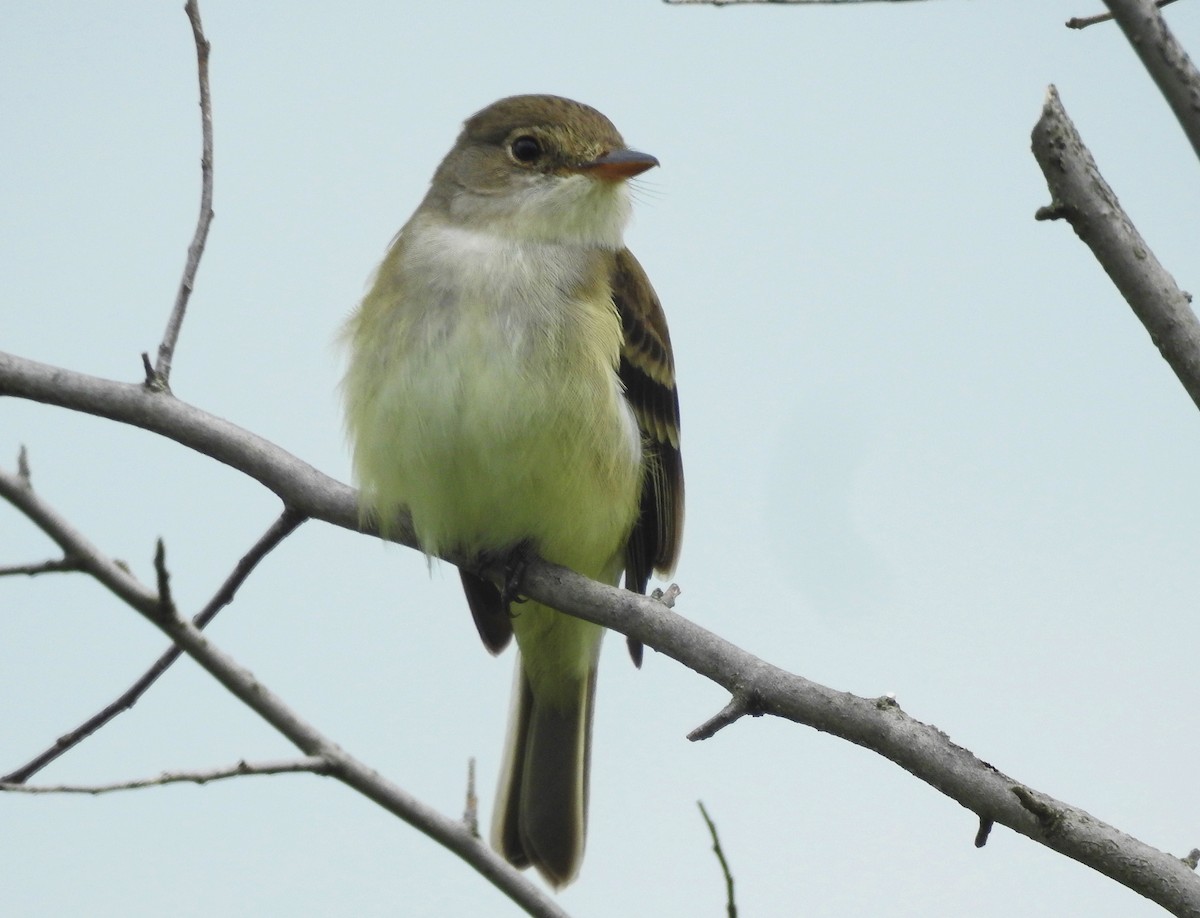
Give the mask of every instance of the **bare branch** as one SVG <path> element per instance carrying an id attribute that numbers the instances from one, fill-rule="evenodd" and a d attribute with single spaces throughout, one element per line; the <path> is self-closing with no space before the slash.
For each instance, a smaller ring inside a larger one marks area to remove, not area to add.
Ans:
<path id="1" fill-rule="evenodd" d="M 27 487 L 31 487 L 31 471 L 26 447 L 22 444 L 19 449 L 17 468 L 17 478 Z"/>
<path id="2" fill-rule="evenodd" d="M 727 900 L 726 909 L 728 918 L 737 918 L 737 910 L 734 893 L 734 881 L 720 842 L 716 826 L 710 817 L 702 801 L 697 801 L 698 806 L 710 833 L 713 843 L 713 850 L 718 859 L 726 885 Z"/>
<path id="3" fill-rule="evenodd" d="M 31 520 L 62 548 L 66 557 L 77 560 L 81 569 L 90 574 L 121 599 L 139 611 L 146 613 L 152 611 L 158 604 L 158 596 L 138 581 L 125 566 L 105 555 L 85 538 L 51 507 L 39 498 L 25 478 L 0 470 L 0 496 L 7 500 Z"/>
<path id="4" fill-rule="evenodd" d="M 463 818 L 463 824 L 473 836 L 479 837 L 478 806 L 478 798 L 476 792 L 476 763 L 473 756 L 468 761 L 468 777 L 465 804 Z"/>
<path id="5" fill-rule="evenodd" d="M 132 708 L 141 697 L 182 654 L 182 650 L 173 643 L 128 689 L 112 702 L 73 730 L 61 736 L 49 747 L 15 770 L 0 778 L 1 783 L 23 783 L 50 763 L 94 733 L 121 713 Z M 255 544 L 237 563 L 234 569 L 205 606 L 192 620 L 197 629 L 204 629 L 222 609 L 231 602 L 239 588 L 262 559 L 298 527 L 306 519 L 288 507 Z"/>
<path id="6" fill-rule="evenodd" d="M 149 389 L 156 391 L 167 391 L 168 387 L 159 384 L 157 375 L 148 353 L 143 351 L 141 354 L 141 359 L 144 376 L 144 385 Z"/>
<path id="7" fill-rule="evenodd" d="M 1200 157 L 1200 74 L 1169 28 L 1153 0 L 1104 0 L 1118 24 L 1173 111 L 1196 154 Z"/>
<path id="8" fill-rule="evenodd" d="M 585 580 L 572 572 L 533 559 L 526 571 L 521 592 L 579 617 L 614 628 L 666 654 L 726 688 L 735 700 L 725 710 L 735 712 L 751 697 L 763 711 L 831 733 L 885 756 L 980 816 L 979 840 L 996 821 L 1114 878 L 1178 914 L 1200 914 L 1200 883 L 1189 870 L 1195 863 L 1163 854 L 1067 805 L 1018 783 L 952 742 L 939 731 L 906 715 L 891 698 L 869 699 L 835 691 L 774 667 L 674 614 L 661 603 Z M 562 915 L 561 910 L 492 854 L 466 827 L 427 808 L 347 754 L 304 721 L 248 672 L 210 643 L 195 626 L 179 618 L 168 603 L 165 563 L 158 557 L 159 595 L 155 595 L 58 519 L 46 516 L 24 474 L 0 476 L 0 492 L 60 543 L 69 556 L 80 556 L 85 569 L 141 612 L 225 686 L 336 777 L 461 855 L 533 914 Z M 352 491 L 259 437 L 159 393 L 0 355 L 0 393 L 73 408 L 155 431 L 245 472 L 280 495 L 289 507 L 346 528 L 360 528 Z M 208 197 L 202 192 L 201 217 L 154 375 L 157 385 L 167 387 L 173 352 L 211 218 L 211 114 L 206 107 L 208 43 L 203 37 L 194 0 L 189 0 L 201 75 Z M 1195 400 L 1195 328 L 1181 330 L 1174 315 L 1158 330 L 1143 318 L 1167 359 L 1190 348 L 1188 375 L 1175 367 Z M 1080 217 L 1066 199 L 1057 194 L 1045 217 Z M 1168 73 L 1191 69 L 1186 56 L 1173 58 L 1166 47 Z M 1122 213 L 1116 211 L 1126 240 L 1142 243 Z M 1143 11 L 1148 0 L 1112 0 L 1110 5 Z M 1180 293 L 1167 275 L 1169 307 L 1177 310 Z M 1149 42 L 1128 34 L 1145 58 Z M 1061 149 L 1051 164 L 1065 170 Z M 1195 109 L 1195 95 L 1180 100 Z M 409 529 L 400 540 L 412 545 Z M 1183 123 L 1182 107 L 1171 101 Z M 679 4 L 703 0 L 667 0 Z"/>
<path id="9" fill-rule="evenodd" d="M 1038 792 L 1036 797 L 1060 815 L 1050 830 L 1023 805 L 1013 789 L 1026 787 L 952 742 L 944 733 L 905 714 L 891 697 L 866 698 L 830 689 L 767 663 L 671 611 L 653 599 L 592 582 L 566 569 L 535 559 L 526 570 L 520 591 L 534 600 L 620 632 L 655 649 L 722 686 L 735 697 L 746 692 L 759 701 L 764 712 L 832 734 L 880 754 L 983 818 L 1006 826 L 1113 879 L 1179 915 L 1200 915 L 1200 879 L 1178 858 L 1154 848 L 1077 809 Z"/>
<path id="10" fill-rule="evenodd" d="M 1062 105 L 1056 90 L 1052 85 L 1032 134 L 1032 149 L 1048 183 L 1053 203 L 1038 210 L 1037 219 L 1066 219 L 1080 238 L 1089 248 L 1136 314 L 1194 402 L 1200 407 L 1200 324 L 1189 304 L 1190 296 L 1180 290 L 1137 231 L 1099 170 Z"/>
<path id="11" fill-rule="evenodd" d="M 566 918 L 566 913 L 526 877 L 497 855 L 459 820 L 450 819 L 415 798 L 354 757 L 312 726 L 246 669 L 209 641 L 195 624 L 180 617 L 171 602 L 160 602 L 126 574 L 137 589 L 129 588 L 118 594 L 234 695 L 295 745 L 306 757 L 322 759 L 326 772 L 452 851 L 532 915 L 548 918 Z M 90 572 L 101 579 L 93 567 L 103 570 L 108 562 L 14 476 L 0 472 L 0 492 L 57 539 L 63 539 L 65 549 L 83 556 Z M 165 589 L 166 570 L 161 540 L 157 547 L 155 565 Z M 147 396 L 174 404 L 174 398 L 144 391 Z M 16 500 L 6 491 L 17 490 Z"/>
<path id="12" fill-rule="evenodd" d="M 165 545 L 162 538 L 157 538 L 154 562 L 159 599 L 159 606 L 162 614 L 174 614 L 174 604 L 169 583 L 170 578 L 165 559 Z"/>
<path id="13" fill-rule="evenodd" d="M 292 773 L 328 774 L 328 763 L 322 757 L 310 756 L 299 759 L 270 761 L 254 763 L 240 761 L 232 766 L 201 770 L 164 772 L 155 777 L 93 785 L 32 785 L 21 783 L 0 782 L 0 792 L 35 794 L 81 794 L 94 795 L 181 783 L 206 784 L 215 781 L 238 777 Z"/>
<path id="14" fill-rule="evenodd" d="M 243 557 L 239 559 L 233 570 L 203 609 L 194 617 L 193 622 L 201 630 L 217 615 L 220 610 L 231 602 L 240 587 L 264 558 L 306 521 L 306 517 L 289 507 L 285 507 L 282 513 Z"/>
<path id="15" fill-rule="evenodd" d="M 1012 789 L 1023 785 L 953 743 L 937 729 L 910 718 L 889 698 L 870 699 L 835 691 L 773 666 L 678 615 L 657 600 L 590 581 L 567 569 L 533 558 L 523 574 L 521 593 L 552 607 L 635 638 L 720 685 L 734 696 L 749 692 L 766 712 L 841 737 L 886 757 L 983 818 L 1008 827 L 1093 868 L 1179 914 L 1200 913 L 1200 881 L 1180 859 L 1153 848 L 1073 807 L 1053 801 L 1064 815 L 1051 833 L 1019 802 Z M 106 417 L 158 432 L 242 471 L 263 483 L 302 513 L 347 528 L 371 531 L 358 525 L 354 491 L 324 475 L 269 442 L 177 400 L 133 386 L 90 377 L 0 353 L 0 395 L 10 394 Z M 404 818 L 419 819 L 410 808 L 420 805 L 371 786 L 369 769 L 339 765 L 337 776 Z M 175 626 L 155 621 L 199 661 L 203 636 L 189 625 Z M 470 835 L 457 819 L 453 828 L 422 829 L 449 846 L 439 833 L 454 831 Z M 326 749 L 300 746 L 306 754 L 323 754 L 338 762 Z M 402 543 L 412 545 L 411 527 L 403 527 Z M 491 879 L 488 861 L 472 862 Z M 225 684 L 223 669 L 209 669 Z"/>
<path id="16" fill-rule="evenodd" d="M 78 572 L 84 570 L 81 562 L 75 559 L 65 557 L 60 559 L 53 559 L 42 562 L 20 565 L 0 566 L 0 577 L 17 575 L 36 576 L 44 573 L 67 572 Z"/>
<path id="17" fill-rule="evenodd" d="M 564 912 L 527 878 L 509 865 L 457 820 L 445 816 L 415 798 L 348 753 L 306 721 L 250 672 L 213 644 L 191 623 L 175 615 L 144 614 L 150 622 L 159 628 L 228 690 L 283 735 L 307 756 L 322 757 L 328 764 L 328 773 L 405 821 L 459 856 L 532 915 L 564 917 Z"/>
<path id="18" fill-rule="evenodd" d="M 271 490 L 298 513 L 356 531 L 375 532 L 371 525 L 361 525 L 354 490 L 322 473 L 268 441 L 164 393 L 150 392 L 143 386 L 105 380 L 0 352 L 0 396 L 15 396 L 107 418 L 158 433 L 247 474 Z M 395 523 L 394 541 L 416 547 L 410 524 L 402 519 Z"/>
<path id="19" fill-rule="evenodd" d="M 913 0 L 662 0 L 667 5 L 706 5 L 718 7 L 730 5 L 847 5 L 868 2 L 913 2 Z"/>
<path id="20" fill-rule="evenodd" d="M 974 844 L 975 848 L 981 848 L 985 846 L 994 825 L 993 821 L 985 817 L 980 817 L 978 830 L 975 837 Z"/>
<path id="21" fill-rule="evenodd" d="M 753 713 L 761 716 L 762 710 L 755 711 L 748 696 L 740 693 L 735 695 L 721 711 L 690 732 L 687 736 L 689 741 L 699 741 L 709 739 L 722 729 L 732 724 L 747 714 Z"/>
<path id="22" fill-rule="evenodd" d="M 1113 14 L 1109 12 L 1086 17 L 1073 17 L 1065 22 L 1066 28 L 1077 29 L 1082 29 L 1100 23 L 1109 21 L 1113 19 Z M 1161 8 L 1176 1 L 1174 0 L 1155 0 L 1157 8 Z"/>
<path id="23" fill-rule="evenodd" d="M 143 354 L 143 360 L 147 370 L 146 386 L 161 391 L 168 391 L 173 355 L 213 217 L 213 130 L 208 68 L 211 47 L 203 32 L 197 0 L 189 0 L 184 7 L 192 29 L 196 49 L 202 131 L 202 147 L 201 168 L 202 184 L 200 213 L 173 308 L 158 350 L 157 361 L 152 373 L 149 372 L 149 359 Z"/>

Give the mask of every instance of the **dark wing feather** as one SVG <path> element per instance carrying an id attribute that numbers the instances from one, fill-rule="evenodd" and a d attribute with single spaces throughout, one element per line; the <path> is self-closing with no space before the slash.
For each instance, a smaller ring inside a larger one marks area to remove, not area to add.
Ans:
<path id="1" fill-rule="evenodd" d="M 507 646 L 513 635 L 511 620 L 508 605 L 503 602 L 500 590 L 491 582 L 473 573 L 460 569 L 460 576 L 465 594 L 479 635 L 488 651 L 494 655 L 499 653 Z"/>
<path id="2" fill-rule="evenodd" d="M 644 594 L 652 570 L 668 575 L 678 558 L 683 521 L 684 489 L 679 436 L 680 423 L 673 360 L 665 314 L 642 267 L 626 248 L 617 253 L 612 281 L 613 299 L 622 321 L 623 335 L 619 375 L 643 437 L 647 466 L 640 502 L 639 516 L 626 547 L 625 588 Z M 641 665 L 642 645 L 631 639 L 628 647 L 636 665 Z"/>

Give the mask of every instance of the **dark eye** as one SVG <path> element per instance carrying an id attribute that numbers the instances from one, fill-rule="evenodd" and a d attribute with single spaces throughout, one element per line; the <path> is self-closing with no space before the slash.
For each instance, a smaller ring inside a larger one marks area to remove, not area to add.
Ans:
<path id="1" fill-rule="evenodd" d="M 543 152 L 541 143 L 535 137 L 528 135 L 522 135 L 512 141 L 510 148 L 513 158 L 519 162 L 528 164 L 534 162 Z"/>

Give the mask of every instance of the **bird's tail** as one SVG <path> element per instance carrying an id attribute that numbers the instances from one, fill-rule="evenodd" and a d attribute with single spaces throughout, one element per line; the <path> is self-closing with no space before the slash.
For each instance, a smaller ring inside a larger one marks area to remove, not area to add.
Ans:
<path id="1" fill-rule="evenodd" d="M 592 652 L 590 663 L 576 672 L 560 673 L 550 682 L 533 678 L 524 657 L 518 657 L 510 718 L 492 828 L 492 846 L 518 869 L 533 865 L 552 886 L 559 889 L 574 880 L 579 870 L 584 852 L 588 804 L 589 763 L 598 652 Z"/>

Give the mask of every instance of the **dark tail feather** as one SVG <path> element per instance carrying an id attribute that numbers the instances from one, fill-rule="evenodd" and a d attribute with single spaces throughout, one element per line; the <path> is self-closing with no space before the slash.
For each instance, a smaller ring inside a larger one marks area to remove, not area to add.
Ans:
<path id="1" fill-rule="evenodd" d="M 596 670 L 593 664 L 587 678 L 576 683 L 579 689 L 555 705 L 536 699 L 520 663 L 492 831 L 492 845 L 514 866 L 522 868 L 533 865 L 554 888 L 562 888 L 576 877 L 583 858 L 586 830 L 591 732 Z"/>

